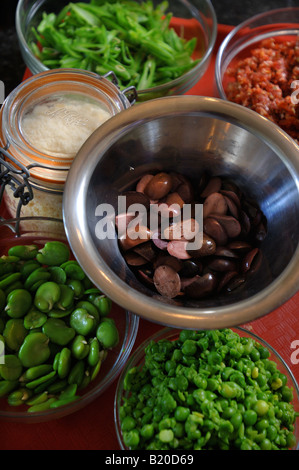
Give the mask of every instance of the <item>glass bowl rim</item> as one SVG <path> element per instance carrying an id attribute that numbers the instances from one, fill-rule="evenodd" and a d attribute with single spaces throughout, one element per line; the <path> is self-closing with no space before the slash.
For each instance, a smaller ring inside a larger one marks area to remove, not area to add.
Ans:
<path id="1" fill-rule="evenodd" d="M 221 65 L 223 54 L 227 46 L 232 38 L 237 35 L 239 31 L 243 29 L 247 26 L 256 21 L 264 18 L 272 14 L 277 14 L 290 12 L 295 11 L 299 13 L 299 6 L 297 7 L 288 7 L 278 8 L 263 12 L 250 17 L 242 22 L 231 30 L 221 43 L 216 56 L 214 76 L 215 76 L 215 82 L 217 90 L 221 99 L 227 100 L 227 99 L 222 83 L 221 69 Z"/>
<path id="2" fill-rule="evenodd" d="M 175 79 L 160 85 L 154 87 L 141 90 L 137 90 L 138 96 L 144 95 L 148 93 L 157 93 L 162 92 L 166 88 L 171 88 L 180 84 L 182 78 L 187 79 L 192 78 L 193 74 L 200 68 L 205 66 L 206 63 L 210 58 L 215 45 L 218 31 L 218 23 L 215 10 L 211 0 L 204 0 L 209 9 L 212 19 L 211 34 L 211 38 L 200 62 L 186 73 Z M 40 68 L 39 72 L 52 70 L 46 67 L 33 53 L 28 45 L 22 30 L 20 22 L 20 10 L 25 0 L 19 0 L 16 11 L 15 18 L 16 29 L 19 40 L 25 52 L 30 58 L 36 66 Z M 190 7 L 193 7 L 191 2 L 183 0 L 183 3 L 190 3 Z"/>

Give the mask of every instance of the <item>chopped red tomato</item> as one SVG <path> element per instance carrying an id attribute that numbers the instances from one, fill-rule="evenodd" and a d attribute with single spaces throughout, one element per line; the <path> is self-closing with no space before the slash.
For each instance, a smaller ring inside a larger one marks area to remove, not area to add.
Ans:
<path id="1" fill-rule="evenodd" d="M 261 42 L 259 46 L 251 50 L 249 56 L 238 61 L 234 64 L 230 66 L 226 73 L 228 77 L 233 78 L 233 81 L 229 82 L 226 89 L 226 95 L 229 100 L 247 107 L 254 110 L 277 124 L 293 138 L 299 144 L 299 107 L 298 100 L 292 100 L 292 96 L 294 89 L 291 85 L 295 80 L 299 80 L 299 45 L 294 41 L 279 41 L 272 37 Z"/>

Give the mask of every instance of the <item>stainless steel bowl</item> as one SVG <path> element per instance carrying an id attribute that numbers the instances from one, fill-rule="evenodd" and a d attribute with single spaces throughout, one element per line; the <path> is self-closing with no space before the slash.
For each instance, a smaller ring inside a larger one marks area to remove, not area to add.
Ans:
<path id="1" fill-rule="evenodd" d="M 63 203 L 63 213 L 67 236 L 73 251 L 90 278 L 109 296 L 118 304 L 147 319 L 162 324 L 177 327 L 211 329 L 243 324 L 269 313 L 289 299 L 299 287 L 299 147 L 280 128 L 251 110 L 223 100 L 191 96 L 179 96 L 158 99 L 137 105 L 110 119 L 88 139 L 79 152 L 70 170 L 66 184 Z M 99 218 L 95 213 L 96 207 L 102 203 L 114 204 L 120 192 L 133 186 L 144 173 L 155 169 L 174 170 L 195 178 L 205 169 L 212 173 L 231 177 L 245 193 L 257 201 L 268 220 L 268 235 L 262 245 L 264 258 L 261 270 L 240 288 L 225 296 L 218 295 L 210 299 L 174 301 L 157 296 L 138 281 L 127 266 L 119 250 L 116 238 L 97 240 L 95 228 Z"/>

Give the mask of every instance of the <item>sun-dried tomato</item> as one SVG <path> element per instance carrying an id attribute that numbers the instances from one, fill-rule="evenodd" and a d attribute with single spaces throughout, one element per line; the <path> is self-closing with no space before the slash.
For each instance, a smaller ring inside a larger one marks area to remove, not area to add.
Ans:
<path id="1" fill-rule="evenodd" d="M 280 41 L 274 38 L 270 38 L 262 41 L 259 46 L 252 49 L 247 57 L 240 60 L 230 66 L 226 72 L 226 76 L 233 80 L 228 83 L 225 91 L 228 99 L 251 109 L 266 117 L 278 125 L 299 143 L 299 107 L 298 100 L 291 99 L 295 89 L 291 87 L 292 82 L 299 79 L 299 45 L 294 41 Z"/>

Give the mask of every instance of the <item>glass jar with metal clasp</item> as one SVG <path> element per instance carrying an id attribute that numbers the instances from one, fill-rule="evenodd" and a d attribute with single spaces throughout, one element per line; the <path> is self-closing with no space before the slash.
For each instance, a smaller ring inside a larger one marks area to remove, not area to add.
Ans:
<path id="1" fill-rule="evenodd" d="M 25 217 L 38 216 L 62 218 L 62 202 L 63 190 L 69 169 L 79 149 L 96 128 L 118 113 L 130 107 L 137 99 L 136 89 L 132 86 L 120 92 L 117 79 L 113 72 L 100 76 L 91 72 L 74 69 L 58 69 L 36 74 L 23 82 L 5 99 L 0 112 L 0 157 L 1 169 L 0 176 L 2 207 L 4 202 L 9 217 Z"/>

